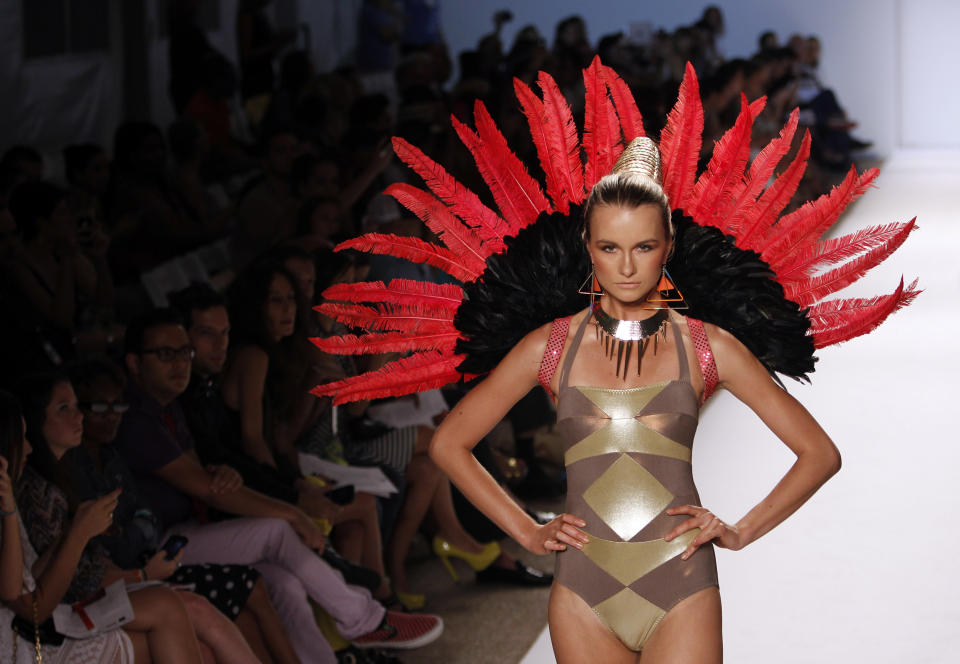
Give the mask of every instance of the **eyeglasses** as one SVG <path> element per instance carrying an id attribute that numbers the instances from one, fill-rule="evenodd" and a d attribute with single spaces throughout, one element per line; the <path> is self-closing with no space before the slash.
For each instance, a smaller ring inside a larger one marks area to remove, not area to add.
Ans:
<path id="1" fill-rule="evenodd" d="M 104 414 L 110 411 L 116 414 L 123 414 L 130 408 L 130 404 L 125 402 L 82 402 L 78 404 L 81 409 L 94 414 Z"/>
<path id="2" fill-rule="evenodd" d="M 174 348 L 166 346 L 162 347 L 143 349 L 140 354 L 153 354 L 157 356 L 158 360 L 164 363 L 171 363 L 177 360 L 191 361 L 195 356 L 195 349 L 191 346 L 185 346 L 178 348 Z"/>

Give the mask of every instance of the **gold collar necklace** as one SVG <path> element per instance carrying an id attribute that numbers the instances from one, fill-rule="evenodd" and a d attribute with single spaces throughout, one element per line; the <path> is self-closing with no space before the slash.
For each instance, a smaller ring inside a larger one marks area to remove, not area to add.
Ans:
<path id="1" fill-rule="evenodd" d="M 637 321 L 616 319 L 605 312 L 599 303 L 591 307 L 591 312 L 595 322 L 598 339 L 603 335 L 604 352 L 611 361 L 616 354 L 616 374 L 620 374 L 621 362 L 623 367 L 623 378 L 626 379 L 627 371 L 632 353 L 634 342 L 639 342 L 637 357 L 637 375 L 640 375 L 641 359 L 652 337 L 654 341 L 654 355 L 657 349 L 658 337 L 664 337 L 669 313 L 665 309 L 661 309 L 647 319 Z"/>

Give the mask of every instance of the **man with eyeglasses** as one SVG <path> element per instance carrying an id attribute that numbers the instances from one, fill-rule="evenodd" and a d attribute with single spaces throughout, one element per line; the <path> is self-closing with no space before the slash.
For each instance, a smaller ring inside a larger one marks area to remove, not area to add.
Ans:
<path id="1" fill-rule="evenodd" d="M 335 655 L 319 630 L 308 597 L 322 607 L 333 619 L 342 636 L 363 647 L 417 648 L 435 640 L 443 630 L 439 616 L 398 614 L 384 609 L 366 590 L 349 585 L 311 549 L 323 551 L 324 537 L 310 517 L 297 507 L 246 488 L 236 471 L 224 465 L 205 470 L 196 456 L 194 442 L 178 399 L 189 384 L 194 350 L 178 314 L 169 309 L 155 310 L 131 322 L 126 331 L 124 362 L 131 379 L 125 395 L 131 406 L 119 428 L 116 446 L 137 478 L 139 487 L 169 535 L 180 534 L 188 538 L 183 563 L 253 564 L 262 574 L 296 651 L 303 662 L 335 663 Z M 204 516 L 194 511 L 195 504 L 245 518 L 203 524 Z"/>

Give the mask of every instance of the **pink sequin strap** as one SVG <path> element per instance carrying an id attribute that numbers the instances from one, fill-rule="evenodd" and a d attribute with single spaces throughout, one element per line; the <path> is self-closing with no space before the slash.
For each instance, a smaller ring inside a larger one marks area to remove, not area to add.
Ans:
<path id="1" fill-rule="evenodd" d="M 556 371 L 567 338 L 571 317 L 566 317 L 553 320 L 544 355 L 539 368 L 538 381 L 552 400 L 554 396 L 550 387 L 550 383 Z"/>
<path id="2" fill-rule="evenodd" d="M 701 401 L 701 405 L 713 394 L 719 381 L 718 372 L 713 354 L 702 321 L 687 317 L 687 323 L 691 337 L 698 359 L 705 386 L 704 392 Z"/>

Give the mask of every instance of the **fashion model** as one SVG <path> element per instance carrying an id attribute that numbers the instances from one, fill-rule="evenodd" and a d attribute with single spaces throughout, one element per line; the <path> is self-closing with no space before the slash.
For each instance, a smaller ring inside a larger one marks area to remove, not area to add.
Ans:
<path id="1" fill-rule="evenodd" d="M 383 235 L 367 235 L 340 246 L 416 259 L 442 269 L 464 282 L 463 288 L 399 280 L 331 288 L 323 312 L 370 333 L 316 341 L 327 351 L 344 353 L 411 352 L 377 371 L 314 389 L 338 402 L 408 393 L 485 375 L 438 427 L 430 455 L 472 502 L 526 548 L 535 553 L 559 552 L 549 609 L 550 632 L 558 662 L 643 662 L 718 662 L 722 659 L 721 608 L 713 546 L 740 550 L 793 514 L 840 466 L 840 453 L 813 417 L 783 388 L 777 374 L 803 379 L 814 369 L 815 349 L 867 333 L 918 294 L 915 283 L 880 297 L 824 300 L 891 254 L 915 227 L 913 221 L 874 227 L 832 240 L 819 240 L 849 202 L 861 194 L 878 173 L 852 171 L 834 191 L 781 217 L 803 174 L 810 144 L 805 134 L 791 163 L 770 182 L 780 160 L 790 151 L 798 122 L 794 112 L 781 133 L 749 163 L 751 127 L 765 100 L 743 101 L 739 120 L 717 143 L 707 169 L 697 177 L 703 118 L 696 78 L 690 65 L 658 145 L 644 135 L 641 117 L 627 86 L 596 59 L 584 73 L 587 100 L 582 142 L 555 82 L 540 72 L 541 98 L 519 80 L 515 84 L 546 178 L 546 194 L 513 154 L 481 103 L 475 107 L 475 131 L 454 119 L 455 130 L 472 153 L 501 213 L 488 208 L 415 147 L 395 138 L 396 153 L 424 179 L 432 194 L 402 183 L 387 190 L 438 234 L 444 246 Z M 692 445 L 700 408 L 718 386 L 725 388 L 751 408 L 797 457 L 778 484 L 736 523 L 726 523 L 701 504 L 691 474 Z M 470 449 L 537 383 L 555 399 L 569 485 L 564 513 L 544 526 L 533 521 L 474 459 Z"/>

